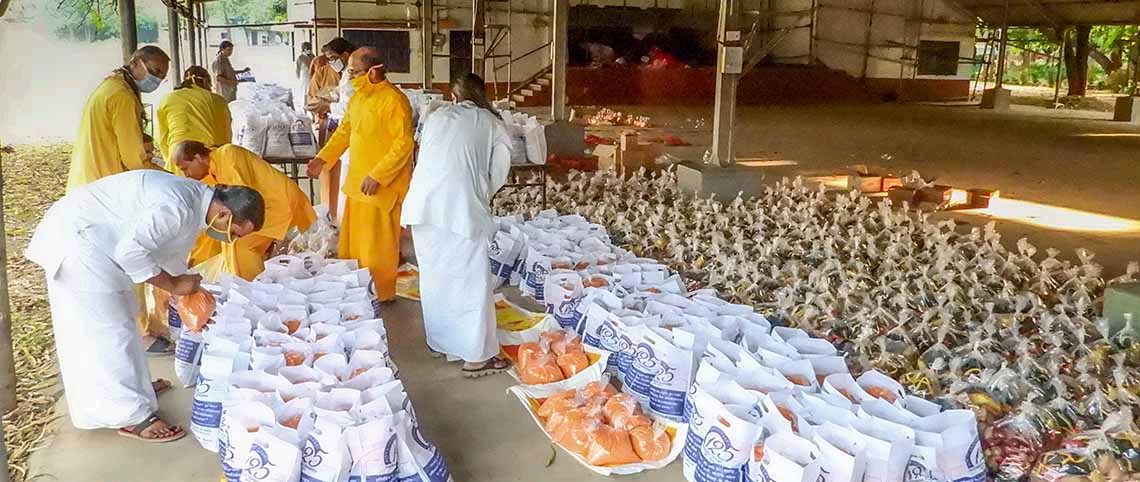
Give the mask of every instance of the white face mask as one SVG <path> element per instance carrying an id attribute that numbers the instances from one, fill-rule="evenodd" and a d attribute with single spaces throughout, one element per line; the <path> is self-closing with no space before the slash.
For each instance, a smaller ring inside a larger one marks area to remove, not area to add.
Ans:
<path id="1" fill-rule="evenodd" d="M 344 63 L 339 59 L 332 60 L 329 64 L 335 71 L 339 73 L 343 71 L 344 67 Z"/>

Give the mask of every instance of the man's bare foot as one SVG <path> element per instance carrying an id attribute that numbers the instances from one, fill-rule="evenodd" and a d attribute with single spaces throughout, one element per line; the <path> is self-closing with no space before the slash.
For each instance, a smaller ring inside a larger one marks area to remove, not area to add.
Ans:
<path id="1" fill-rule="evenodd" d="M 167 380 L 161 378 L 152 382 L 152 388 L 156 395 L 160 394 L 168 390 L 173 386 L 171 382 Z"/>

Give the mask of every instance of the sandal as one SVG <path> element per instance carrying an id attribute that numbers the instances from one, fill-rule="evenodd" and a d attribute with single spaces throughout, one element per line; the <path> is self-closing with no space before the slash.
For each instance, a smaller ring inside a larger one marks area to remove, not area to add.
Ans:
<path id="1" fill-rule="evenodd" d="M 154 390 L 156 396 L 157 396 L 173 388 L 173 384 L 169 381 L 165 379 L 159 378 L 152 382 L 152 387 Z"/>
<path id="2" fill-rule="evenodd" d="M 494 356 L 486 361 L 480 367 L 472 369 L 466 368 L 462 368 L 462 373 L 465 378 L 477 378 L 485 376 L 492 375 L 504 372 L 510 369 L 514 364 L 508 359 L 503 359 L 498 356 Z"/>
<path id="3" fill-rule="evenodd" d="M 148 357 L 153 357 L 168 356 L 173 354 L 175 350 L 174 344 L 169 340 L 164 337 L 155 337 L 155 340 L 146 348 L 145 352 Z"/>
<path id="4" fill-rule="evenodd" d="M 186 433 L 181 427 L 170 425 L 171 434 L 161 438 L 149 438 L 142 436 L 143 432 L 158 422 L 163 422 L 159 416 L 155 413 L 146 418 L 144 421 L 136 425 L 119 429 L 116 433 L 121 436 L 130 438 L 149 443 L 163 443 L 175 441 L 185 437 Z"/>

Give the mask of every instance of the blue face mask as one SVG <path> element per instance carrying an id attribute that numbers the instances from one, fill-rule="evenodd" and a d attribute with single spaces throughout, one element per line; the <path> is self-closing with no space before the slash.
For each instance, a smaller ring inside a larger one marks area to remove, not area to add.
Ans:
<path id="1" fill-rule="evenodd" d="M 162 80 L 156 76 L 148 72 L 147 75 L 144 79 L 136 81 L 136 85 L 142 93 L 153 93 L 159 86 Z"/>

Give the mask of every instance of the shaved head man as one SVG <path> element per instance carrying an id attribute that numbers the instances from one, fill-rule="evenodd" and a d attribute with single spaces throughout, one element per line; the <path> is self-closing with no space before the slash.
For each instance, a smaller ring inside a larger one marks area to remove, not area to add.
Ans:
<path id="1" fill-rule="evenodd" d="M 339 253 L 344 258 L 357 259 L 361 266 L 369 269 L 375 281 L 377 298 L 385 302 L 394 301 L 396 273 L 399 259 L 400 227 L 400 209 L 411 179 L 411 160 L 414 143 L 411 107 L 406 96 L 386 79 L 382 58 L 375 48 L 364 47 L 354 50 L 349 59 L 347 72 L 355 92 L 348 102 L 346 114 L 325 146 L 308 165 L 309 177 L 327 175 L 347 149 L 351 160 L 342 188 L 346 198 L 340 236 Z"/>

